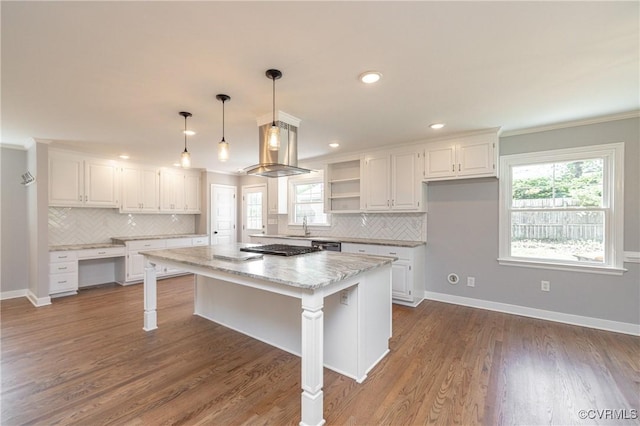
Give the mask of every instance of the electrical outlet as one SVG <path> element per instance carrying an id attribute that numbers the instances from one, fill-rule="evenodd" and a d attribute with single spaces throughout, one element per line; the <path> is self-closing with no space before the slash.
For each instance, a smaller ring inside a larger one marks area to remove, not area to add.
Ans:
<path id="1" fill-rule="evenodd" d="M 349 294 L 348 290 L 343 290 L 340 294 L 340 303 L 344 305 L 349 305 Z"/>
<path id="2" fill-rule="evenodd" d="M 473 277 L 469 276 L 467 279 L 467 286 L 471 287 L 475 287 L 475 277 Z"/>
<path id="3" fill-rule="evenodd" d="M 541 290 L 547 292 L 551 291 L 550 290 L 550 281 L 546 281 L 545 280 L 541 281 Z"/>

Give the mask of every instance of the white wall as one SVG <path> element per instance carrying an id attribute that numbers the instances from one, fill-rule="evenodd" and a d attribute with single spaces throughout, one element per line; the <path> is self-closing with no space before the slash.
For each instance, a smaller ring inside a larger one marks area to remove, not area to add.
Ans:
<path id="1" fill-rule="evenodd" d="M 471 298 L 481 305 L 493 302 L 635 325 L 640 324 L 640 265 L 636 263 L 624 263 L 628 271 L 620 276 L 548 270 L 498 265 L 498 179 L 470 179 L 457 181 L 429 183 L 428 218 L 427 231 L 428 237 L 426 266 L 427 274 L 427 292 L 436 292 L 441 299 Z M 636 118 L 501 138 L 500 143 L 500 155 L 615 142 L 625 142 L 625 251 L 640 251 L 640 142 L 639 137 L 640 119 Z M 457 273 L 461 279 L 458 285 L 448 284 L 446 277 L 451 272 Z M 540 290 L 540 280 L 551 281 L 551 291 L 547 293 Z M 466 287 L 466 276 L 475 276 L 476 287 Z"/>
<path id="2" fill-rule="evenodd" d="M 21 184 L 21 175 L 27 171 L 27 154 L 24 150 L 0 148 L 0 238 L 1 242 L 0 255 L 0 293 L 5 294 L 21 290 L 26 290 L 28 283 L 29 260 L 27 221 L 27 187 Z"/>

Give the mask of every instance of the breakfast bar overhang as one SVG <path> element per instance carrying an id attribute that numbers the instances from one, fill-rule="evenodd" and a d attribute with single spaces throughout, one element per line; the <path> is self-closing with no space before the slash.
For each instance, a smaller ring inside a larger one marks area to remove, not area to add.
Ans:
<path id="1" fill-rule="evenodd" d="M 366 379 L 368 372 L 389 352 L 388 343 L 391 333 L 391 264 L 395 258 L 378 256 L 368 256 L 324 251 L 288 257 L 267 255 L 263 256 L 249 255 L 238 250 L 247 244 L 238 244 L 171 249 L 145 252 L 144 303 L 144 331 L 157 329 L 157 292 L 156 265 L 175 267 L 195 274 L 194 310 L 195 314 L 270 344 L 301 357 L 301 425 L 323 425 L 323 366 L 361 382 Z"/>

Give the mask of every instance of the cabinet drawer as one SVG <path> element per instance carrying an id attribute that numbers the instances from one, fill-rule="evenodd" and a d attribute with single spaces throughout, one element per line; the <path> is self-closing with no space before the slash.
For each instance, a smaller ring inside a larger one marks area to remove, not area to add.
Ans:
<path id="1" fill-rule="evenodd" d="M 361 254 L 378 255 L 379 247 L 374 245 L 361 244 L 351 243 L 342 243 L 342 252 Z"/>
<path id="2" fill-rule="evenodd" d="M 383 256 L 392 256 L 396 257 L 400 259 L 407 259 L 412 260 L 414 256 L 413 255 L 413 249 L 406 247 L 384 246 L 379 246 L 379 254 Z"/>
<path id="3" fill-rule="evenodd" d="M 76 251 L 70 250 L 72 251 L 66 251 L 50 252 L 49 254 L 50 256 L 50 260 L 49 258 L 50 263 L 59 262 L 65 262 L 78 259 L 77 258 L 77 256 Z"/>
<path id="4" fill-rule="evenodd" d="M 131 251 L 143 250 L 156 249 L 162 249 L 166 247 L 166 240 L 159 239 L 157 240 L 147 240 L 131 241 L 127 243 L 127 248 Z"/>
<path id="5" fill-rule="evenodd" d="M 79 250 L 77 253 L 78 259 L 90 259 L 97 258 L 116 257 L 125 255 L 125 247 L 111 247 L 107 248 L 93 249 Z"/>
<path id="6" fill-rule="evenodd" d="M 207 237 L 196 237 L 192 239 L 192 245 L 194 246 L 198 246 L 209 245 L 209 238 Z"/>
<path id="7" fill-rule="evenodd" d="M 49 293 L 51 294 L 68 291 L 73 291 L 78 289 L 78 278 L 77 273 L 67 273 L 65 274 L 59 274 L 51 275 L 49 281 Z"/>
<path id="8" fill-rule="evenodd" d="M 166 240 L 166 248 L 187 247 L 192 246 L 192 238 L 172 238 Z"/>
<path id="9" fill-rule="evenodd" d="M 66 262 L 50 263 L 50 274 L 67 273 L 77 273 L 77 261 L 69 261 L 71 262 Z"/>

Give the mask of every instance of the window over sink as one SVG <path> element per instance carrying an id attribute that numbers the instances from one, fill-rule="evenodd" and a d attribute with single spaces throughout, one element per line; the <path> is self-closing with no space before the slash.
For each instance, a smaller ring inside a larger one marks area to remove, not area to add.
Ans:
<path id="1" fill-rule="evenodd" d="M 289 178 L 289 224 L 302 226 L 306 217 L 307 226 L 330 226 L 330 216 L 324 212 L 325 190 L 323 176 L 320 174 L 314 173 L 308 176 Z"/>

